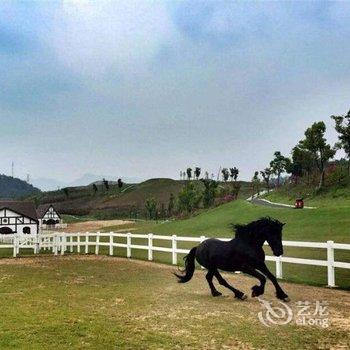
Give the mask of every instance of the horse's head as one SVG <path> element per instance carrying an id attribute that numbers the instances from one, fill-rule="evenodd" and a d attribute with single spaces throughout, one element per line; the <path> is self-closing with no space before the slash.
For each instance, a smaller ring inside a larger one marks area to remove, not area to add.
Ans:
<path id="1" fill-rule="evenodd" d="M 256 245 L 260 247 L 267 241 L 272 250 L 275 256 L 279 256 L 283 254 L 282 237 L 282 231 L 284 224 L 277 220 L 273 219 L 269 217 L 264 217 L 252 222 L 248 224 L 244 225 L 237 224 L 232 226 L 236 232 L 235 239 L 240 239 L 246 242 L 251 245 Z"/>
<path id="2" fill-rule="evenodd" d="M 274 255 L 277 256 L 283 255 L 282 234 L 282 230 L 285 223 L 281 223 L 280 221 L 269 218 L 267 218 L 266 222 L 266 226 L 264 230 L 265 238 L 272 250 Z"/>

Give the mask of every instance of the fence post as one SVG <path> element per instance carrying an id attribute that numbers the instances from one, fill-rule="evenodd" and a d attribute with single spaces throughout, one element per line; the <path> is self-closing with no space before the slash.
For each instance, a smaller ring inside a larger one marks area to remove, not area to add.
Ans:
<path id="1" fill-rule="evenodd" d="M 327 241 L 327 269 L 328 283 L 328 287 L 335 287 L 335 277 L 334 258 L 334 245 L 333 247 L 334 242 L 332 241 Z"/>
<path id="2" fill-rule="evenodd" d="M 95 247 L 95 255 L 98 255 L 99 253 L 99 248 L 100 236 L 100 232 L 97 232 L 96 236 Z"/>
<path id="3" fill-rule="evenodd" d="M 61 245 L 60 243 L 61 249 L 61 255 L 64 255 L 65 251 L 65 238 L 66 238 L 64 233 L 60 235 L 60 241 Z"/>
<path id="4" fill-rule="evenodd" d="M 127 258 L 131 258 L 131 233 L 127 233 Z"/>
<path id="5" fill-rule="evenodd" d="M 14 234 L 13 239 L 13 257 L 16 257 L 17 255 L 17 236 L 18 235 Z"/>
<path id="6" fill-rule="evenodd" d="M 282 279 L 283 278 L 282 261 L 281 257 L 279 256 L 277 256 L 276 259 L 276 276 L 278 279 Z"/>
<path id="7" fill-rule="evenodd" d="M 89 245 L 88 247 L 89 241 L 89 232 L 86 232 L 85 239 L 85 254 L 88 254 L 89 250 Z"/>
<path id="8" fill-rule="evenodd" d="M 69 238 L 70 246 L 70 251 L 72 254 L 74 250 L 73 241 L 73 236 L 72 234 Z"/>
<path id="9" fill-rule="evenodd" d="M 32 241 L 34 246 L 33 251 L 34 254 L 38 254 L 39 250 L 38 248 L 39 244 L 38 235 L 36 235 L 34 236 Z"/>
<path id="10" fill-rule="evenodd" d="M 148 260 L 151 261 L 153 260 L 153 234 L 151 233 L 149 234 L 148 235 Z"/>
<path id="11" fill-rule="evenodd" d="M 109 241 L 109 255 L 111 255 L 112 257 L 113 253 L 113 245 L 114 243 L 113 232 L 110 232 Z"/>
<path id="12" fill-rule="evenodd" d="M 177 242 L 176 238 L 177 239 L 176 235 L 172 235 L 172 263 L 173 265 L 177 265 Z"/>
<path id="13" fill-rule="evenodd" d="M 78 232 L 77 235 L 77 252 L 80 253 L 80 232 Z"/>
<path id="14" fill-rule="evenodd" d="M 57 255 L 58 253 L 58 238 L 57 234 L 54 234 L 53 237 L 53 245 L 54 255 Z"/>

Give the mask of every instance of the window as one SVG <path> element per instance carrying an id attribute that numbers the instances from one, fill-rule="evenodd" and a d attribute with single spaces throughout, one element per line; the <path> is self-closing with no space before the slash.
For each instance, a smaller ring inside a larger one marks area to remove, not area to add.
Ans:
<path id="1" fill-rule="evenodd" d="M 13 232 L 11 228 L 7 227 L 1 227 L 0 230 L 0 234 L 12 234 Z"/>
<path id="2" fill-rule="evenodd" d="M 31 232 L 31 231 L 30 227 L 27 226 L 23 228 L 23 233 L 26 234 L 30 234 Z"/>

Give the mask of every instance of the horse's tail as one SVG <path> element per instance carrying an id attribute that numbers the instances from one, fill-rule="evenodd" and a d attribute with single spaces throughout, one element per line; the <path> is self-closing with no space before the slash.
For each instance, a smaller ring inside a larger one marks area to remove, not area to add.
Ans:
<path id="1" fill-rule="evenodd" d="M 185 264 L 185 268 L 183 272 L 185 272 L 185 274 L 184 275 L 180 275 L 176 273 L 173 274 L 178 278 L 178 282 L 181 283 L 185 283 L 189 281 L 192 277 L 194 273 L 195 269 L 195 255 L 197 247 L 195 247 L 190 250 L 189 254 L 184 257 Z"/>

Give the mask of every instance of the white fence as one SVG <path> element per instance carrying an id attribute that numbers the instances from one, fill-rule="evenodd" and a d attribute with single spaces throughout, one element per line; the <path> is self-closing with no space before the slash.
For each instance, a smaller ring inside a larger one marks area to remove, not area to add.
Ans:
<path id="1" fill-rule="evenodd" d="M 198 237 L 168 236 L 149 234 L 113 233 L 91 233 L 87 232 L 85 233 L 62 233 L 31 235 L 0 235 L 0 249 L 12 249 L 14 258 L 18 255 L 21 249 L 33 249 L 35 255 L 42 250 L 51 250 L 55 255 L 60 254 L 64 255 L 66 251 L 89 254 L 89 247 L 94 247 L 94 253 L 99 255 L 100 247 L 108 247 L 108 255 L 115 255 L 117 248 L 126 248 L 126 257 L 131 258 L 133 249 L 148 251 L 148 260 L 153 261 L 153 252 L 163 252 L 171 254 L 171 258 L 172 264 L 177 265 L 178 259 L 178 254 L 187 254 L 190 249 L 179 249 L 177 243 L 184 242 L 198 243 L 203 241 L 207 238 L 203 236 Z M 335 287 L 335 268 L 350 269 L 350 263 L 335 261 L 334 254 L 335 250 L 350 250 L 350 244 L 341 244 L 330 241 L 324 243 L 320 242 L 283 241 L 283 247 L 319 248 L 327 250 L 327 260 L 322 260 L 287 257 L 266 256 L 266 261 L 275 261 L 277 278 L 283 279 L 283 275 L 282 262 L 287 263 L 327 267 L 327 274 L 328 286 Z M 170 247 L 154 246 L 154 240 L 169 242 Z M 147 244 L 137 244 L 132 240 L 141 239 L 145 240 Z M 232 238 L 220 238 L 224 241 L 228 241 Z M 125 241 L 122 243 L 117 240 L 121 238 Z"/>

